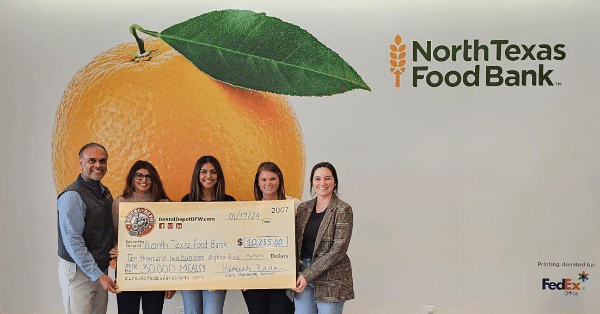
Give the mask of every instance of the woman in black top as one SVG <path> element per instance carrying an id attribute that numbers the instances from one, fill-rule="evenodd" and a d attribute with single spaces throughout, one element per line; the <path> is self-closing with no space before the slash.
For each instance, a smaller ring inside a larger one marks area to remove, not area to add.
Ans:
<path id="1" fill-rule="evenodd" d="M 338 185 L 337 173 L 333 165 L 327 162 L 322 162 L 314 166 L 309 179 L 312 185 L 311 192 L 315 191 L 316 197 L 299 205 L 296 218 L 296 251 L 299 258 L 296 288 L 293 289 L 296 314 L 342 314 L 345 301 L 354 299 L 352 270 L 347 251 L 352 233 L 353 217 L 351 206 L 339 199 L 337 195 Z"/>
<path id="2" fill-rule="evenodd" d="M 202 156 L 197 161 L 193 172 L 190 189 L 190 193 L 183 197 L 182 202 L 199 202 L 222 201 L 236 201 L 233 197 L 225 193 L 225 181 L 222 169 L 218 160 L 212 156 Z M 182 294 L 184 305 L 184 310 L 186 314 L 223 314 L 223 308 L 227 290 L 183 290 Z"/>
<path id="3" fill-rule="evenodd" d="M 286 294 L 286 289 L 251 289 L 247 290 L 241 290 L 248 309 L 249 314 L 294 314 L 294 305 L 292 301 Z M 256 173 L 254 183 L 254 195 L 256 201 L 269 200 L 286 200 L 283 175 L 279 167 L 274 162 L 264 162 L 259 165 Z"/>
<path id="4" fill-rule="evenodd" d="M 193 173 L 191 182 L 190 193 L 184 196 L 181 201 L 184 202 L 222 201 L 236 201 L 233 197 L 225 193 L 225 180 L 222 168 L 218 160 L 212 156 L 202 156 L 197 161 Z"/>

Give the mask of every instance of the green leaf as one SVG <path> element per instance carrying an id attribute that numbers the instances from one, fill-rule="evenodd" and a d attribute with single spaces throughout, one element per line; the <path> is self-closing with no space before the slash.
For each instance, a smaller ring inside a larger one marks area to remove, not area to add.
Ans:
<path id="1" fill-rule="evenodd" d="M 349 65 L 336 53 L 321 43 L 316 38 L 300 27 L 262 13 L 238 10 L 223 10 L 210 12 L 172 26 L 162 31 L 160 37 L 204 72 L 218 80 L 241 87 L 280 94 L 300 96 L 321 96 L 341 93 L 354 89 L 371 90 L 353 68 Z"/>

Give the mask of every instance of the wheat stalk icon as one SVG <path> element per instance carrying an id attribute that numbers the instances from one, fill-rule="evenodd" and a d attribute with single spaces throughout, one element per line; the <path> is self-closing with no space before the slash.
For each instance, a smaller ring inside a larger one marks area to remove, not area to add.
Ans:
<path id="1" fill-rule="evenodd" d="M 390 45 L 390 63 L 391 67 L 390 69 L 391 73 L 395 75 L 396 79 L 396 87 L 400 87 L 400 78 L 401 74 L 405 72 L 405 68 L 406 60 L 405 61 L 406 54 L 405 49 L 406 51 L 406 45 L 402 44 L 402 39 L 400 35 L 396 35 L 394 40 L 394 44 Z"/>

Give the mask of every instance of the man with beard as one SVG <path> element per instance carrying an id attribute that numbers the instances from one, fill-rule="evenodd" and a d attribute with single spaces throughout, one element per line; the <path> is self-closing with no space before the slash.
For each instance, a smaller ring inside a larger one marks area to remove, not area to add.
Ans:
<path id="1" fill-rule="evenodd" d="M 62 291 L 64 308 L 67 314 L 105 314 L 107 310 L 108 292 L 119 293 L 118 286 L 107 274 L 110 259 L 109 252 L 113 244 L 112 233 L 112 213 L 111 209 L 112 199 L 109 189 L 100 183 L 107 170 L 108 153 L 102 145 L 93 142 L 85 145 L 79 150 L 79 164 L 81 168 L 81 173 L 73 183 L 60 193 L 57 200 L 58 220 L 58 233 L 59 281 Z"/>

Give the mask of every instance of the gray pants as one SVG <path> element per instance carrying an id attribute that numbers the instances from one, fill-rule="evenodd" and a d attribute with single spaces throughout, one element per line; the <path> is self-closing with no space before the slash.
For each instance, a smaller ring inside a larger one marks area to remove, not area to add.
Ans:
<path id="1" fill-rule="evenodd" d="M 59 283 L 62 291 L 63 303 L 66 314 L 106 314 L 108 301 L 108 293 L 97 281 L 93 281 L 74 263 L 69 262 L 59 257 L 59 265 L 58 269 L 59 279 Z"/>

